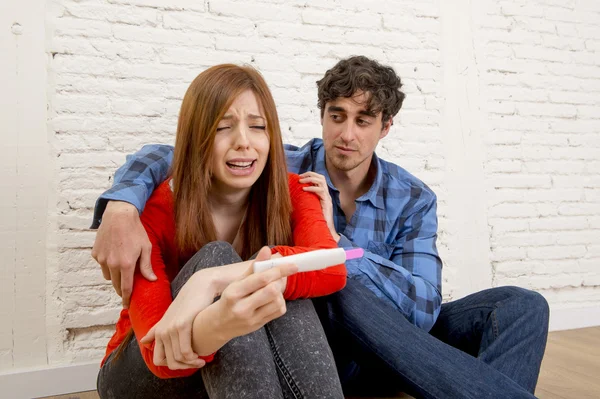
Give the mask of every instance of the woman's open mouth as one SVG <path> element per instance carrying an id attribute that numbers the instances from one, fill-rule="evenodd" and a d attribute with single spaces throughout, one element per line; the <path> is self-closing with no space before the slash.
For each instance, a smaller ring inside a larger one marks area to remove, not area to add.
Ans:
<path id="1" fill-rule="evenodd" d="M 243 176 L 251 174 L 255 169 L 256 164 L 256 160 L 232 160 L 227 162 L 226 163 L 227 167 L 230 172 L 235 175 L 239 176 Z"/>

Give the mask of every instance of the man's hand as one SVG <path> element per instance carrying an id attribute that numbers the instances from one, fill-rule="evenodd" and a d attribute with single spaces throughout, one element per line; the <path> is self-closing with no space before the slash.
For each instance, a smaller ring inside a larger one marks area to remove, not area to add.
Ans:
<path id="1" fill-rule="evenodd" d="M 312 192 L 316 193 L 319 197 L 321 204 L 324 217 L 332 236 L 336 242 L 339 242 L 340 237 L 335 228 L 333 217 L 333 208 L 332 201 L 327 183 L 325 178 L 323 175 L 313 172 L 307 172 L 300 175 L 300 184 L 312 184 L 312 186 L 306 187 L 302 187 L 304 191 Z"/>
<path id="2" fill-rule="evenodd" d="M 134 272 L 139 259 L 141 275 L 152 282 L 157 279 L 153 272 L 150 260 L 152 247 L 145 230 L 140 220 L 137 209 L 129 203 L 118 201 L 109 201 L 103 214 L 102 222 L 98 230 L 92 251 L 92 257 L 101 265 L 103 275 L 106 280 L 111 280 L 117 294 L 122 297 L 124 308 L 128 308 L 132 290 Z"/>

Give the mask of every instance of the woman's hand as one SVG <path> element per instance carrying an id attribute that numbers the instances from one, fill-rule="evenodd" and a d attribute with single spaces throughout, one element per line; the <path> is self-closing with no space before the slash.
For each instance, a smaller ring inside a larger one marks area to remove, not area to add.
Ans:
<path id="1" fill-rule="evenodd" d="M 285 289 L 287 277 L 297 272 L 297 266 L 293 264 L 288 264 L 254 274 L 252 265 L 247 269 L 245 274 L 238 280 L 230 284 L 223 292 L 219 300 L 200 313 L 194 323 L 194 336 L 199 338 L 193 340 L 201 345 L 193 347 L 199 353 L 209 354 L 216 351 L 231 339 L 248 334 L 257 330 L 270 321 L 283 315 L 286 311 L 286 304 L 283 295 Z M 268 247 L 263 247 L 255 260 L 266 260 L 270 258 L 270 251 Z"/>
<path id="2" fill-rule="evenodd" d="M 325 178 L 323 175 L 313 172 L 307 172 L 300 175 L 299 183 L 304 184 L 312 184 L 312 186 L 306 187 L 302 187 L 304 191 L 316 193 L 319 197 L 321 204 L 324 218 L 330 231 L 332 236 L 336 242 L 339 242 L 340 237 L 335 228 L 333 217 L 333 208 L 332 201 L 327 183 Z"/>
<path id="3" fill-rule="evenodd" d="M 203 367 L 206 363 L 192 350 L 192 327 L 195 317 L 212 303 L 217 293 L 214 282 L 215 268 L 199 270 L 190 277 L 158 323 L 154 325 L 145 337 L 141 339 L 141 344 L 147 344 L 155 340 L 153 363 L 158 366 L 168 366 L 171 370 Z"/>

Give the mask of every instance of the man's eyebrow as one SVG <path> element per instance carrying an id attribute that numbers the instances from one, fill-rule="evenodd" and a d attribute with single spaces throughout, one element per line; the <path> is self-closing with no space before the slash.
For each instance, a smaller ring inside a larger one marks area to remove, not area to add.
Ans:
<path id="1" fill-rule="evenodd" d="M 345 113 L 347 112 L 343 107 L 331 105 L 327 109 L 328 112 L 341 112 Z M 358 112 L 361 116 L 362 115 L 370 117 L 374 117 L 378 116 L 372 111 L 366 110 L 362 110 Z"/>
<path id="2" fill-rule="evenodd" d="M 375 117 L 378 115 L 372 111 L 366 110 L 363 110 L 359 111 L 359 114 L 371 117 Z"/>
<path id="3" fill-rule="evenodd" d="M 346 111 L 343 107 L 331 105 L 327 108 L 328 113 L 329 112 L 346 112 Z"/>

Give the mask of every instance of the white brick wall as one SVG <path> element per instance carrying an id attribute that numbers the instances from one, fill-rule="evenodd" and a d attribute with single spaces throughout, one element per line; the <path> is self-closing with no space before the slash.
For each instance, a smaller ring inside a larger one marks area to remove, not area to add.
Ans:
<path id="1" fill-rule="evenodd" d="M 599 304 L 600 257 L 596 249 L 600 238 L 600 203 L 597 193 L 600 180 L 600 60 L 596 45 L 600 35 L 600 9 L 595 1 L 538 1 L 488 1 L 481 19 L 479 40 L 485 103 L 490 128 L 486 136 L 487 147 L 485 169 L 488 193 L 488 219 L 492 257 L 493 285 L 514 284 L 537 290 L 546 296 L 554 309 L 574 305 Z"/>
<path id="2" fill-rule="evenodd" d="M 12 326 L 27 320 L 7 307 L 10 323 L 0 329 L 0 372 L 24 364 L 58 364 L 101 359 L 119 310 L 119 300 L 89 255 L 95 233 L 87 230 L 96 196 L 111 185 L 113 173 L 126 156 L 148 142 L 173 143 L 179 105 L 188 84 L 198 73 L 217 62 L 251 63 L 263 72 L 278 104 L 285 142 L 300 144 L 320 134 L 315 83 L 340 58 L 355 54 L 366 54 L 394 67 L 404 80 L 407 99 L 389 136 L 381 142 L 377 154 L 408 169 L 429 184 L 439 196 L 440 250 L 444 262 L 444 299 L 451 300 L 483 287 L 514 284 L 541 291 L 554 308 L 600 306 L 600 100 L 600 8 L 595 0 L 453 2 L 405 0 L 388 2 L 268 0 L 235 1 L 167 0 L 54 0 L 47 4 L 46 29 L 48 118 L 47 129 L 52 157 L 47 242 L 40 245 L 48 252 L 46 290 L 36 294 L 46 299 L 47 359 L 16 351 Z M 16 281 L 14 264 L 8 265 L 1 282 L 8 287 Z M 3 288 L 1 304 L 19 300 Z"/>

